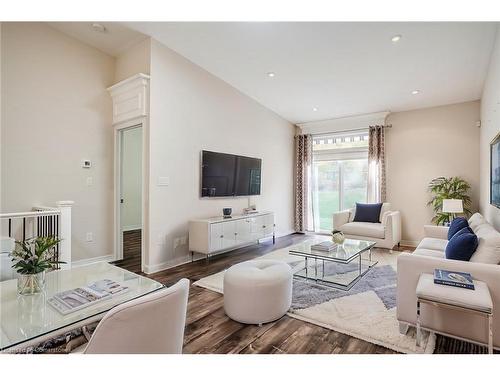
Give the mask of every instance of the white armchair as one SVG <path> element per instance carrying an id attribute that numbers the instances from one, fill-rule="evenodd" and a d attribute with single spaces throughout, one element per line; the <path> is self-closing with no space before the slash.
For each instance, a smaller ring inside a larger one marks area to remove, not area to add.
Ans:
<path id="1" fill-rule="evenodd" d="M 357 222 L 353 221 L 355 213 L 354 209 L 345 210 L 333 214 L 333 228 L 342 231 L 347 238 L 375 241 L 377 247 L 385 248 L 391 250 L 401 242 L 401 220 L 400 211 L 390 211 L 390 203 L 384 203 L 381 210 L 379 223 Z"/>

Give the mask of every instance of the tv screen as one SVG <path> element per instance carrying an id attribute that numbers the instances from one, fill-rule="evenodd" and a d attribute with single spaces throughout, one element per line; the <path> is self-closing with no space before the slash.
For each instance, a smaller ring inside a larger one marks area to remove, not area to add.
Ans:
<path id="1" fill-rule="evenodd" d="M 496 207 L 500 208 L 500 134 L 498 134 L 491 144 L 491 148 L 490 181 L 490 203 Z"/>
<path id="2" fill-rule="evenodd" d="M 202 151 L 201 194 L 202 197 L 216 197 L 237 196 L 260 195 L 261 183 L 261 159 L 229 154 L 219 153 L 208 151 Z"/>

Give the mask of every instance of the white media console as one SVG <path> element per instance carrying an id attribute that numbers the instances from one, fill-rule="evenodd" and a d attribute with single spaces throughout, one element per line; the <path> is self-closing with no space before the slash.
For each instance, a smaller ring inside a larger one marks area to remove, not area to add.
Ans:
<path id="1" fill-rule="evenodd" d="M 261 239 L 272 237 L 274 244 L 275 238 L 274 212 L 261 212 L 243 215 L 235 215 L 230 218 L 217 217 L 207 219 L 193 220 L 189 222 L 189 250 L 193 252 L 201 253 L 209 255 L 227 250 L 234 249 L 248 245 Z"/>

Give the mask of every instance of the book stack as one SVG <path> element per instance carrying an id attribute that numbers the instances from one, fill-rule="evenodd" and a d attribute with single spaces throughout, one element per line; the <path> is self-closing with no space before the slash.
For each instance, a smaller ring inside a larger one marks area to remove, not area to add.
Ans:
<path id="1" fill-rule="evenodd" d="M 434 274 L 434 283 L 444 285 L 463 288 L 474 290 L 474 285 L 473 280 L 471 274 L 462 272 L 450 271 L 439 269 L 435 269 Z"/>
<path id="2" fill-rule="evenodd" d="M 311 250 L 316 251 L 330 252 L 331 251 L 336 249 L 337 246 L 338 245 L 330 241 L 325 241 L 311 246 Z"/>

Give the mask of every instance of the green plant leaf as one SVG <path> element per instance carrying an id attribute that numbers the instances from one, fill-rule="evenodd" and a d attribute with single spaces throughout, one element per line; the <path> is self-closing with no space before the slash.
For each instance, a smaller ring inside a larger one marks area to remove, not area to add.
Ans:
<path id="1" fill-rule="evenodd" d="M 40 237 L 32 238 L 22 241 L 16 241 L 16 247 L 12 254 L 14 264 L 12 266 L 18 273 L 25 274 L 29 274 L 38 273 L 51 268 L 55 265 L 61 263 L 65 263 L 52 259 L 55 246 L 60 242 L 60 239 L 52 236 L 48 237 Z"/>
<path id="2" fill-rule="evenodd" d="M 435 215 L 432 219 L 433 222 L 439 225 L 449 221 L 450 215 L 446 213 L 441 212 L 442 208 L 443 199 L 461 199 L 464 207 L 464 213 L 468 218 L 471 214 L 471 207 L 472 201 L 469 195 L 470 185 L 466 180 L 456 176 L 449 178 L 441 176 L 434 179 L 429 182 L 428 189 L 431 194 L 431 198 L 427 203 L 428 206 L 432 206 Z"/>

